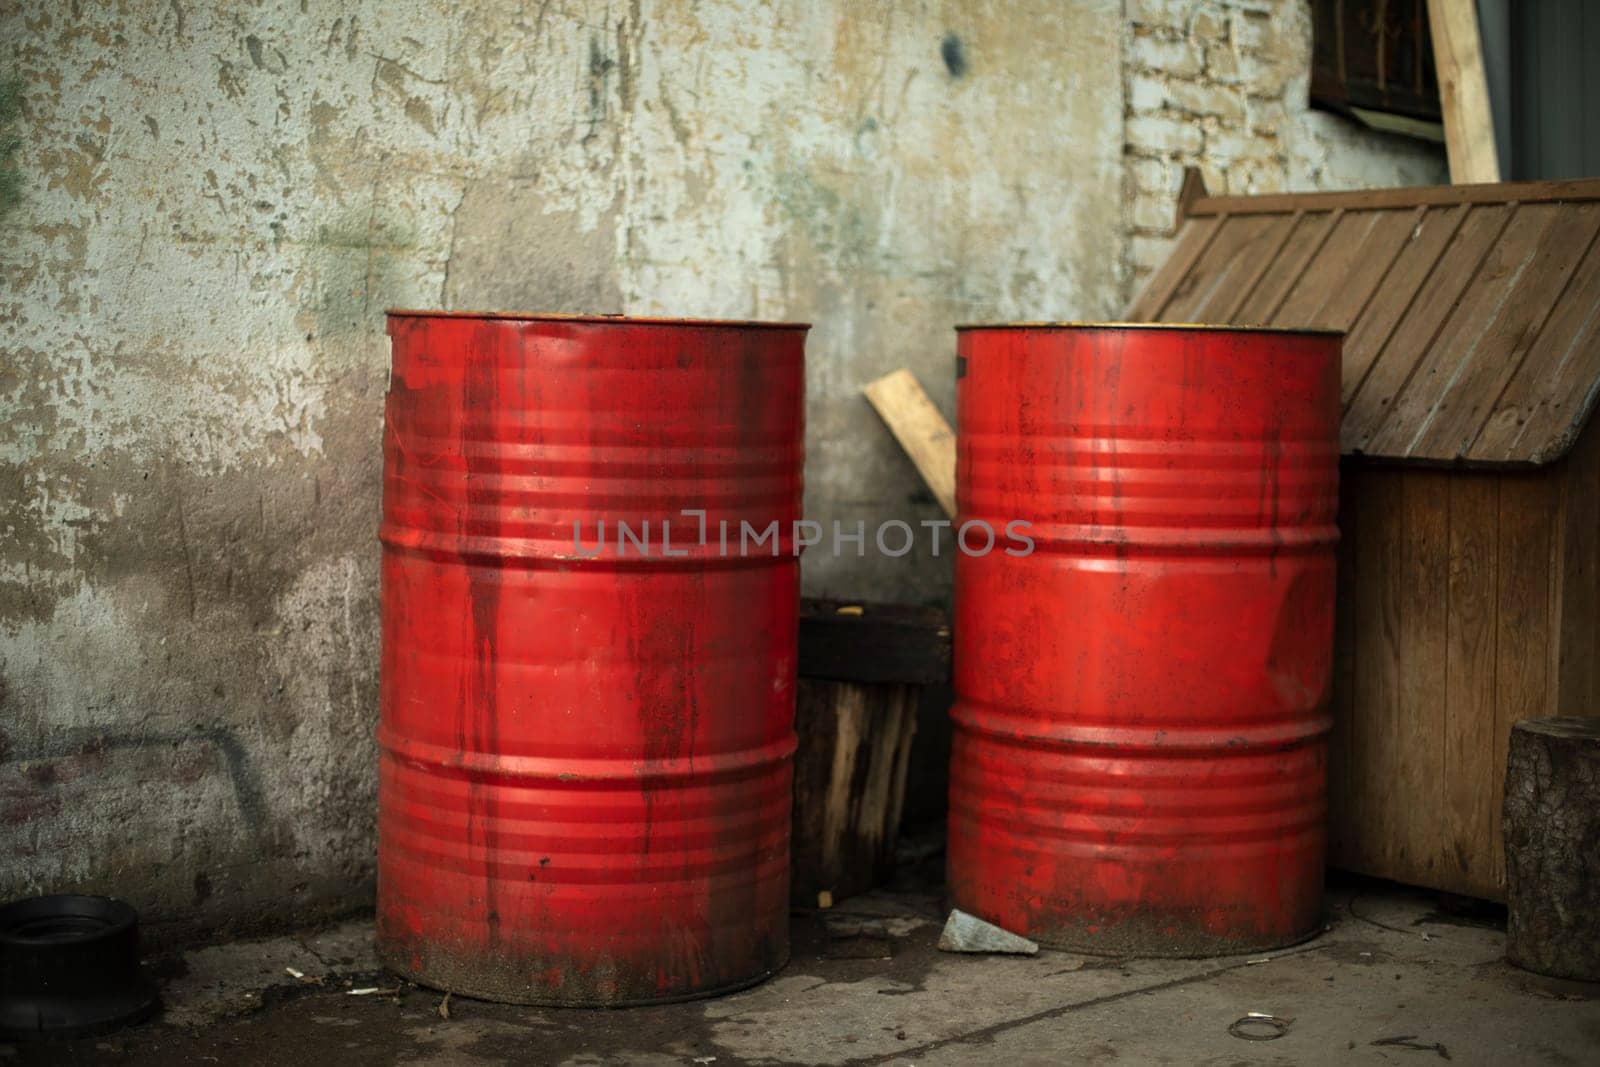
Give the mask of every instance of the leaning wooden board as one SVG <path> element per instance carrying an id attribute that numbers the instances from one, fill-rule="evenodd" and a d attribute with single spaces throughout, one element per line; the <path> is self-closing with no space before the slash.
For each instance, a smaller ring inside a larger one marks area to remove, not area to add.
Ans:
<path id="1" fill-rule="evenodd" d="M 910 371 L 902 368 L 866 385 L 862 391 L 894 435 L 947 515 L 954 516 L 956 512 L 956 460 L 954 432 Z"/>

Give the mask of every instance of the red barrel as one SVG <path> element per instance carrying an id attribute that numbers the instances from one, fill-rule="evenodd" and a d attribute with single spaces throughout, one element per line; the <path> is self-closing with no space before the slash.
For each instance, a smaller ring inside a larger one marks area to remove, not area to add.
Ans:
<path id="1" fill-rule="evenodd" d="M 377 938 L 381 958 L 392 970 L 429 986 L 519 1004 L 624 1005 L 708 995 L 754 984 L 787 961 L 788 858 L 799 579 L 792 530 L 801 513 L 804 325 L 610 318 L 391 312 L 393 365 L 384 436 L 382 632 Z M 741 553 L 743 525 L 772 537 Z"/>
<path id="2" fill-rule="evenodd" d="M 1052 946 L 1111 954 L 1194 956 L 1258 950 L 1302 940 L 1319 929 L 1323 881 L 1326 761 L 1334 608 L 1341 339 L 1334 333 L 1106 324 L 962 327 L 958 343 L 958 496 L 962 525 L 986 522 L 1000 535 L 989 553 L 980 527 L 970 532 L 955 571 L 953 742 L 948 861 L 954 906 Z"/>

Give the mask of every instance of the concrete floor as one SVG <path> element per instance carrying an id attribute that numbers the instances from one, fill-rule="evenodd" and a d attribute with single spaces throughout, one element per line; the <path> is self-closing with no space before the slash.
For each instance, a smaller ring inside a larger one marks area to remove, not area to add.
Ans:
<path id="1" fill-rule="evenodd" d="M 445 1019 L 439 994 L 384 977 L 371 954 L 371 922 L 357 921 L 301 937 L 217 945 L 162 964 L 166 1008 L 160 1019 L 117 1035 L 63 1045 L 0 1047 L 0 1064 L 27 1063 L 419 1064 L 838 1064 L 1097 1063 L 1164 1064 L 1600 1064 L 1600 986 L 1540 979 L 1502 962 L 1503 931 L 1494 921 L 1443 914 L 1435 896 L 1384 884 L 1329 889 L 1327 932 L 1308 944 L 1262 956 L 1193 961 L 1110 960 L 1050 951 L 1033 958 L 951 956 L 935 950 L 941 909 L 937 890 L 900 888 L 842 902 L 826 915 L 796 915 L 794 960 L 777 978 L 755 989 L 717 1000 L 619 1011 L 538 1010 L 452 998 Z M 1230 1025 L 1253 1010 L 1291 1020 L 1282 1038 L 1249 1042 L 1229 1033 Z M 370 986 L 386 991 L 357 997 L 349 991 Z"/>

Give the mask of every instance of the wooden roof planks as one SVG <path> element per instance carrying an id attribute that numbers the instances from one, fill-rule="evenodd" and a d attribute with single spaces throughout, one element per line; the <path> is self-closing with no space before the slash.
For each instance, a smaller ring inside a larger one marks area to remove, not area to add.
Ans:
<path id="1" fill-rule="evenodd" d="M 1571 448 L 1600 398 L 1600 179 L 1191 199 L 1168 262 L 1154 273 L 1128 314 L 1133 321 L 1207 322 L 1345 330 L 1342 445 L 1345 453 L 1424 463 L 1493 467 L 1540 466 L 1557 460 Z"/>

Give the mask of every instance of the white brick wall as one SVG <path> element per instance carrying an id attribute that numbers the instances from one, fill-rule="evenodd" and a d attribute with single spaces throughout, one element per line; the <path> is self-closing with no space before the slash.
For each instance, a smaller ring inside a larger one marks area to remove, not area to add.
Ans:
<path id="1" fill-rule="evenodd" d="M 1373 133 L 1341 118 L 1308 109 L 1311 22 L 1307 0 L 1126 0 L 1124 45 L 1125 132 L 1124 223 L 1128 236 L 1127 297 L 1169 253 L 1183 168 L 1197 165 L 1213 194 L 1259 194 L 1283 191 L 1421 184 L 1446 180 L 1442 148 L 1416 141 Z"/>

